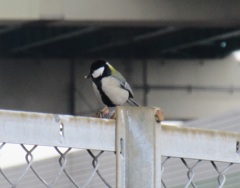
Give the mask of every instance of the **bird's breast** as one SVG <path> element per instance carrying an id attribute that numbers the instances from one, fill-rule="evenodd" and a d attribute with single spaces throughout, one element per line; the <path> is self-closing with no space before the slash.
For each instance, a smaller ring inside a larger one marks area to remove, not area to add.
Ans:
<path id="1" fill-rule="evenodd" d="M 112 102 L 113 103 L 118 106 L 121 105 L 122 105 L 128 100 L 129 96 L 129 92 L 121 87 L 119 82 L 116 78 L 109 76 L 111 77 L 106 77 L 101 80 L 102 89 L 103 91 L 108 97 Z"/>

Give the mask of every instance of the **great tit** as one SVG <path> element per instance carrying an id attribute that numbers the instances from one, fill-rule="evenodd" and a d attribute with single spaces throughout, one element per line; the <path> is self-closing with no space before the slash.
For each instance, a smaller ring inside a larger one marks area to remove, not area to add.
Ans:
<path id="1" fill-rule="evenodd" d="M 124 77 L 108 62 L 104 60 L 95 60 L 92 64 L 90 69 L 90 73 L 85 78 L 92 78 L 93 88 L 96 96 L 101 103 L 106 105 L 108 107 L 113 107 L 122 105 L 127 102 L 131 105 L 140 106 L 137 102 L 133 100 L 134 95 L 130 86 L 126 81 Z"/>

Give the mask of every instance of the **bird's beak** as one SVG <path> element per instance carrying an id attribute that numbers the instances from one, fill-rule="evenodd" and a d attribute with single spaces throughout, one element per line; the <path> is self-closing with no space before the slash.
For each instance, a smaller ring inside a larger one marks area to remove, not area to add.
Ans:
<path id="1" fill-rule="evenodd" d="M 86 79 L 91 77 L 91 73 L 89 74 L 88 75 L 84 77 Z"/>

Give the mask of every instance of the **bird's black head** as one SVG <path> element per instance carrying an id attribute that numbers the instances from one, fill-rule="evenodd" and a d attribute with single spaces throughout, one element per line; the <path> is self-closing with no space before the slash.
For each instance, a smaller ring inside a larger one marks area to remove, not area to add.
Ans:
<path id="1" fill-rule="evenodd" d="M 110 68 L 111 66 L 107 61 L 103 60 L 95 60 L 92 64 L 90 69 L 90 73 L 89 74 L 86 78 L 90 78 L 91 77 L 93 79 L 98 79 L 106 76 L 110 76 L 111 74 L 111 68 Z"/>

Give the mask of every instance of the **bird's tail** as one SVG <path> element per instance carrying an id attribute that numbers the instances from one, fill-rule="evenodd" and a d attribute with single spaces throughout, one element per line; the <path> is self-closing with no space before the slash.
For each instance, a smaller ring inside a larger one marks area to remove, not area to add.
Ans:
<path id="1" fill-rule="evenodd" d="M 134 100 L 132 99 L 134 98 L 129 98 L 127 101 L 127 103 L 133 106 L 141 106 L 139 103 Z"/>

